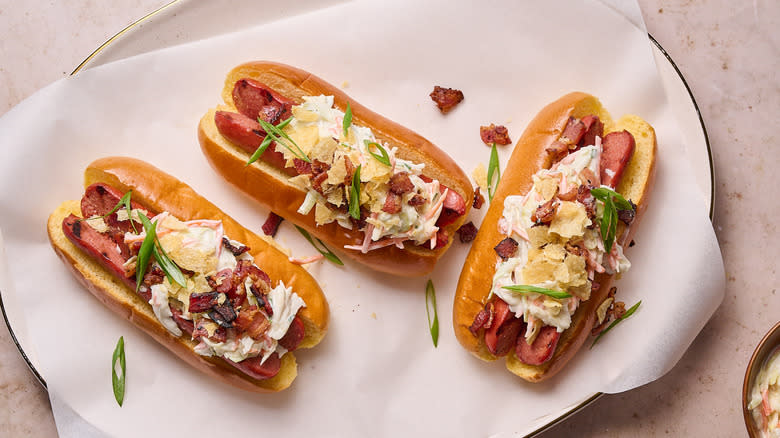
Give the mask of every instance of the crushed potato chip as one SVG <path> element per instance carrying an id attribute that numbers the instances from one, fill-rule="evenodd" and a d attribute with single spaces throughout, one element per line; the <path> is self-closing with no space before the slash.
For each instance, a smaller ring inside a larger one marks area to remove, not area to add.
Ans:
<path id="1" fill-rule="evenodd" d="M 335 159 L 334 163 L 332 164 L 331 168 L 328 172 L 328 177 L 326 182 L 330 184 L 336 185 L 344 183 L 344 181 L 347 175 L 346 163 L 347 157 L 342 155 Z"/>
<path id="2" fill-rule="evenodd" d="M 110 230 L 109 229 L 103 218 L 99 216 L 95 216 L 85 220 L 85 222 L 97 231 L 101 233 L 104 233 Z"/>
<path id="3" fill-rule="evenodd" d="M 303 109 L 302 106 L 296 105 L 292 107 L 292 114 L 298 121 L 303 122 L 313 122 L 318 121 L 319 117 L 317 113 Z"/>
<path id="4" fill-rule="evenodd" d="M 551 176 L 543 175 L 534 186 L 536 191 L 542 196 L 545 202 L 546 202 L 553 198 L 558 191 L 558 187 L 559 179 L 555 177 Z"/>
<path id="5" fill-rule="evenodd" d="M 176 218 L 170 215 L 166 216 L 160 225 L 171 230 L 180 231 L 186 229 L 187 227 L 185 224 Z"/>
<path id="6" fill-rule="evenodd" d="M 550 232 L 555 233 L 562 237 L 567 238 L 578 236 L 583 236 L 585 230 L 591 223 L 584 206 L 578 202 L 562 201 L 559 206 L 550 224 Z"/>
<path id="7" fill-rule="evenodd" d="M 596 314 L 598 318 L 598 324 L 602 324 L 606 318 L 607 312 L 614 299 L 613 297 L 609 297 L 603 301 L 596 310 Z"/>
<path id="8" fill-rule="evenodd" d="M 546 282 L 546 281 L 555 280 L 555 275 L 554 275 L 559 264 L 553 263 L 543 258 L 540 257 L 533 260 L 530 260 L 525 266 L 522 271 L 523 281 L 528 284 L 538 284 Z"/>
<path id="9" fill-rule="evenodd" d="M 487 172 L 485 167 L 483 163 L 478 163 L 472 173 L 472 177 L 475 183 L 479 187 L 484 188 L 488 188 L 487 177 Z"/>
<path id="10" fill-rule="evenodd" d="M 332 210 L 322 203 L 317 202 L 315 206 L 315 220 L 318 225 L 323 225 L 331 222 L 336 219 L 336 212 Z"/>
<path id="11" fill-rule="evenodd" d="M 338 143 L 331 137 L 320 137 L 318 141 L 312 150 L 309 156 L 313 159 L 328 163 L 333 163 L 334 153 L 338 147 Z"/>
<path id="12" fill-rule="evenodd" d="M 285 130 L 288 135 L 293 141 L 307 156 L 311 154 L 315 147 L 319 142 L 319 130 L 316 125 L 302 126 L 298 126 L 295 128 L 289 128 L 289 124 Z"/>
<path id="13" fill-rule="evenodd" d="M 544 255 L 544 257 L 551 261 L 556 262 L 563 262 L 566 252 L 563 245 L 559 243 L 550 243 L 545 246 L 542 251 Z"/>
<path id="14" fill-rule="evenodd" d="M 180 267 L 192 271 L 200 273 L 215 271 L 218 262 L 215 249 L 205 250 L 199 248 L 189 247 L 185 247 L 181 233 L 170 233 L 159 237 L 159 241 L 169 257 Z"/>

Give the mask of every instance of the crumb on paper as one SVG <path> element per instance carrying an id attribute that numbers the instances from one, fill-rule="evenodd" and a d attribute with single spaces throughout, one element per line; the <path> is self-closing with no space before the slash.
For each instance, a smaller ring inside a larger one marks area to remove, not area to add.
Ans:
<path id="1" fill-rule="evenodd" d="M 345 80 L 341 84 L 341 88 L 348 88 L 349 84 L 349 82 Z"/>
<path id="2" fill-rule="evenodd" d="M 375 312 L 372 312 L 371 314 L 371 318 L 375 319 L 376 321 L 377 317 L 377 316 Z"/>

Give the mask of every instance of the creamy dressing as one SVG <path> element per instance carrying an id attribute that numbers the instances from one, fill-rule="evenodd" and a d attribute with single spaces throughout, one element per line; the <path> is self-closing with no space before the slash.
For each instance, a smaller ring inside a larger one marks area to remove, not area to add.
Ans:
<path id="1" fill-rule="evenodd" d="M 756 425 L 761 432 L 761 438 L 780 438 L 780 346 L 778 346 L 762 366 L 755 379 L 754 385 L 751 389 L 751 397 L 748 405 Z"/>

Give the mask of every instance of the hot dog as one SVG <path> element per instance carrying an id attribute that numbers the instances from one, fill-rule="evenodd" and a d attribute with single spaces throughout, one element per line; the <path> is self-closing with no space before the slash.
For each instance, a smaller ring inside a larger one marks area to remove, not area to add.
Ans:
<path id="1" fill-rule="evenodd" d="M 614 122 L 596 98 L 576 91 L 546 106 L 529 124 L 514 150 L 462 270 L 454 300 L 453 323 L 458 340 L 470 353 L 487 362 L 505 356 L 508 370 L 526 380 L 536 382 L 549 378 L 559 371 L 584 343 L 597 319 L 597 310 L 607 297 L 615 274 L 622 274 L 631 265 L 622 253 L 623 246 L 630 241 L 647 204 L 655 173 L 656 142 L 653 128 L 639 117 L 628 115 Z M 610 223 L 607 202 L 615 204 L 617 228 L 611 241 L 609 229 L 600 226 Z M 626 200 L 621 202 L 606 189 L 617 191 Z"/>
<path id="2" fill-rule="evenodd" d="M 328 328 L 329 306 L 316 281 L 301 267 L 290 263 L 287 256 L 270 238 L 260 237 L 247 230 L 179 180 L 140 160 L 120 157 L 98 159 L 85 170 L 85 193 L 80 201 L 65 201 L 49 216 L 47 227 L 50 241 L 55 251 L 76 276 L 102 303 L 131 322 L 195 368 L 214 378 L 242 389 L 257 392 L 279 391 L 288 387 L 297 376 L 297 365 L 292 350 L 312 347 L 320 342 Z M 122 204 L 123 197 L 130 193 L 130 213 Z M 142 223 L 141 215 L 147 216 L 154 229 Z"/>
<path id="3" fill-rule="evenodd" d="M 302 227 L 332 247 L 343 250 L 347 256 L 376 270 L 404 276 L 419 276 L 431 271 L 437 260 L 450 245 L 455 232 L 464 221 L 473 200 L 473 192 L 468 178 L 449 156 L 419 135 L 363 107 L 334 86 L 303 70 L 273 62 L 254 62 L 238 66 L 228 74 L 222 96 L 225 104 L 206 113 L 200 121 L 198 134 L 202 150 L 216 171 L 231 183 L 279 215 Z M 273 141 L 256 162 L 247 167 L 250 157 L 266 139 L 265 122 L 277 125 L 293 117 L 281 130 L 293 140 Z M 351 191 L 352 186 L 360 187 L 358 200 Z M 351 123 L 343 122 L 348 112 L 352 114 Z M 360 183 L 353 180 L 359 166 Z"/>

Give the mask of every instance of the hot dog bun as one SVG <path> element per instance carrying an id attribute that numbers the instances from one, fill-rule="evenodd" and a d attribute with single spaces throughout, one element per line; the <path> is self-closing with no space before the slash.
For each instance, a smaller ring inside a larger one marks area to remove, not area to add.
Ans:
<path id="1" fill-rule="evenodd" d="M 85 187 L 97 182 L 106 183 L 123 192 L 133 190 L 133 200 L 151 211 L 167 211 L 181 219 L 208 219 L 221 220 L 226 234 L 250 247 L 250 253 L 275 284 L 280 281 L 291 287 L 307 304 L 298 314 L 305 324 L 305 336 L 299 347 L 310 348 L 319 343 L 327 331 L 329 316 L 328 304 L 318 284 L 306 270 L 289 262 L 287 257 L 270 238 L 261 237 L 244 228 L 214 205 L 199 195 L 187 185 L 147 163 L 131 158 L 112 157 L 95 160 L 85 171 Z M 291 352 L 284 355 L 279 373 L 270 379 L 262 380 L 253 379 L 218 358 L 198 355 L 193 349 L 197 343 L 185 336 L 179 337 L 173 336 L 160 324 L 148 303 L 108 271 L 74 245 L 64 234 L 62 228 L 63 219 L 72 213 L 81 216 L 79 201 L 65 201 L 50 215 L 47 226 L 49 238 L 53 248 L 82 284 L 106 306 L 131 322 L 195 368 L 214 378 L 242 389 L 257 392 L 279 391 L 288 387 L 297 375 L 296 359 Z"/>
<path id="2" fill-rule="evenodd" d="M 236 82 L 243 78 L 252 78 L 267 85 L 281 95 L 300 103 L 302 96 L 331 95 L 335 97 L 335 106 L 344 112 L 348 101 L 352 108 L 354 124 L 370 127 L 379 140 L 398 146 L 397 155 L 401 158 L 425 164 L 425 174 L 454 190 L 465 200 L 467 211 L 454 222 L 444 227 L 450 237 L 463 224 L 473 200 L 473 190 L 467 176 L 448 155 L 421 136 L 357 103 L 336 87 L 301 69 L 273 62 L 250 62 L 234 68 L 227 76 L 222 94 L 225 104 L 217 109 L 235 111 L 231 92 Z M 198 135 L 202 150 L 215 170 L 229 182 L 277 214 L 302 227 L 334 249 L 341 249 L 346 245 L 360 245 L 363 240 L 363 232 L 343 228 L 334 222 L 316 227 L 313 212 L 301 216 L 297 211 L 307 194 L 286 181 L 288 176 L 278 169 L 260 160 L 247 167 L 249 154 L 223 137 L 217 129 L 214 119 L 216 109 L 211 109 L 200 121 Z M 403 250 L 392 245 L 364 253 L 352 250 L 343 250 L 346 255 L 363 264 L 377 270 L 403 276 L 419 276 L 430 272 L 438 259 L 452 242 L 452 238 L 444 248 L 433 250 L 407 244 Z"/>
<path id="3" fill-rule="evenodd" d="M 604 124 L 604 134 L 615 131 L 628 130 L 635 138 L 636 148 L 616 191 L 637 205 L 636 217 L 626 233 L 618 227 L 619 243 L 624 244 L 630 241 L 645 210 L 654 179 L 657 144 L 653 128 L 639 117 L 631 115 L 624 116 L 615 122 L 594 96 L 574 91 L 545 107 L 530 123 L 516 145 L 496 192 L 468 255 L 458 283 L 453 310 L 453 323 L 457 339 L 470 352 L 482 360 L 490 361 L 498 359 L 488 351 L 483 336 L 475 337 L 469 329 L 477 313 L 484 307 L 491 289 L 496 263 L 496 254 L 493 248 L 504 236 L 499 233 L 497 223 L 503 212 L 505 197 L 526 194 L 532 186 L 532 177 L 539 169 L 551 167 L 552 157 L 544 150 L 559 138 L 570 116 L 581 118 L 590 114 L 597 115 Z M 570 327 L 562 333 L 552 358 L 539 366 L 527 365 L 519 360 L 512 349 L 506 360 L 506 366 L 513 373 L 531 382 L 541 381 L 554 375 L 569 361 L 589 336 L 595 320 L 595 310 L 607 296 L 613 277 L 605 274 L 597 274 L 595 280 L 600 286 L 574 313 Z"/>

